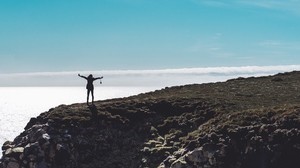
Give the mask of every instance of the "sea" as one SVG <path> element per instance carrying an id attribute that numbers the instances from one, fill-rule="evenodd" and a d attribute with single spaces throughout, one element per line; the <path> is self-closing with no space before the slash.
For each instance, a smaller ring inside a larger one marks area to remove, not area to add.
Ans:
<path id="1" fill-rule="evenodd" d="M 86 103 L 86 91 L 85 87 L 0 87 L 0 147 L 6 141 L 13 141 L 16 136 L 23 132 L 26 125 L 32 117 L 37 117 L 40 113 L 48 111 L 51 108 L 64 104 L 68 105 L 75 103 Z M 109 99 L 126 97 L 160 89 L 162 87 L 123 87 L 117 86 L 115 87 L 95 87 L 94 91 L 95 101 Z M 0 152 L 0 157 L 2 156 L 2 152 Z M 91 102 L 91 96 L 90 99 Z"/>

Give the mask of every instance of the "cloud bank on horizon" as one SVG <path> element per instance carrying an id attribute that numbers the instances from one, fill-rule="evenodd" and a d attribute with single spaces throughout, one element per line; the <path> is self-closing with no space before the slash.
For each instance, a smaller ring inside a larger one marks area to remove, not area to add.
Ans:
<path id="1" fill-rule="evenodd" d="M 77 77 L 78 73 L 85 75 L 93 74 L 95 77 L 100 76 L 104 76 L 103 82 L 105 86 L 147 86 L 164 87 L 189 84 L 215 82 L 225 81 L 229 79 L 240 77 L 261 76 L 272 75 L 285 72 L 300 70 L 300 65 L 284 65 L 280 66 L 254 66 L 232 67 L 218 67 L 196 68 L 167 69 L 153 70 L 113 70 L 91 71 L 79 71 L 57 72 L 45 72 L 23 73 L 0 74 L 0 86 L 6 87 L 13 86 L 85 86 L 86 81 Z M 96 81 L 94 86 L 100 86 L 100 84 L 98 85 Z"/>

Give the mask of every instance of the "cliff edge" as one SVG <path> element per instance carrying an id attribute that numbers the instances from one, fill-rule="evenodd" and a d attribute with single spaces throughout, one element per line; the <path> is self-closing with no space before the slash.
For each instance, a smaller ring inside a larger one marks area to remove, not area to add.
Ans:
<path id="1" fill-rule="evenodd" d="M 300 162 L 300 72 L 291 72 L 266 77 L 238 78 L 224 82 L 195 85 L 177 86 L 126 98 L 101 101 L 95 102 L 94 107 L 83 104 L 61 105 L 41 114 L 37 117 L 30 120 L 24 131 L 12 141 L 5 142 L 2 147 L 3 155 L 1 159 L 0 168 L 135 168 L 155 167 L 164 168 L 245 168 L 299 168 Z"/>

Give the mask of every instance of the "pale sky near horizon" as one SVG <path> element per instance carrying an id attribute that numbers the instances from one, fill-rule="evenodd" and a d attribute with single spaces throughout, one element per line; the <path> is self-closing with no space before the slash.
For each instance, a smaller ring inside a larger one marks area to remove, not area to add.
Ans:
<path id="1" fill-rule="evenodd" d="M 299 53 L 300 49 L 300 0 L 162 0 L 16 0 L 0 0 L 0 73 L 48 72 L 101 70 L 139 69 L 189 68 L 194 67 L 243 66 L 298 65 L 300 61 Z"/>

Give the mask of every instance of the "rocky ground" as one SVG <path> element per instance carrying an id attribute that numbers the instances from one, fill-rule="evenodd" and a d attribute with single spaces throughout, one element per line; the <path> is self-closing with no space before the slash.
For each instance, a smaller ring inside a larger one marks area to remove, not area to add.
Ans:
<path id="1" fill-rule="evenodd" d="M 52 109 L 29 121 L 24 131 L 12 141 L 5 142 L 2 147 L 3 155 L 1 159 L 0 168 L 100 168 L 152 168 L 156 167 L 163 168 L 285 168 L 299 168 L 300 162 L 300 72 L 291 72 L 268 77 L 252 78 L 240 78 L 218 83 L 172 87 L 157 91 L 121 99 L 117 99 L 95 102 L 95 106 L 88 106 L 84 104 L 62 105 Z"/>

